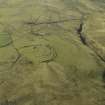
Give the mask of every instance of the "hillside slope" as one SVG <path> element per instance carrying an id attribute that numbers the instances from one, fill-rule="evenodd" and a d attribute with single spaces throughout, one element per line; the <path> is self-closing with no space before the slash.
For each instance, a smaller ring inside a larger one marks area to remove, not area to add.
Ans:
<path id="1" fill-rule="evenodd" d="M 0 3 L 0 105 L 104 105 L 105 103 L 105 53 L 104 49 L 105 45 L 104 38 L 105 29 L 104 10 L 105 10 L 104 6 L 105 2 L 101 0 L 64 0 L 1 0 Z"/>

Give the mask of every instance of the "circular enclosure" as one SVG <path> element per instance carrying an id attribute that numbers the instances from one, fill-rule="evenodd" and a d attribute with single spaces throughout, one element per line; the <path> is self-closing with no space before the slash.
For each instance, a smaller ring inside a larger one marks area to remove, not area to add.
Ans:
<path id="1" fill-rule="evenodd" d="M 4 47 L 10 44 L 11 42 L 12 44 L 12 40 L 9 34 L 7 33 L 2 32 L 1 34 L 0 32 L 0 48 L 3 47 Z"/>

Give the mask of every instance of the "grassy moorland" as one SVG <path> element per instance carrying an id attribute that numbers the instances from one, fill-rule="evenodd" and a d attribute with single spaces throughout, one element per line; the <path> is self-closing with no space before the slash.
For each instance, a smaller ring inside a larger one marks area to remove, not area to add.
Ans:
<path id="1" fill-rule="evenodd" d="M 105 0 L 42 0 L 0 0 L 0 105 L 105 105 L 105 12 Z"/>

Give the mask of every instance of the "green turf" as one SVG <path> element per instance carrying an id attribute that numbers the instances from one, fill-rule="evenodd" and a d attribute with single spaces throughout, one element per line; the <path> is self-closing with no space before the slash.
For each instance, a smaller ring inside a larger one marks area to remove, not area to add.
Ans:
<path id="1" fill-rule="evenodd" d="M 14 105 L 104 105 L 105 94 L 104 81 L 103 75 L 105 68 L 105 62 L 103 61 L 105 53 L 104 49 L 105 45 L 104 39 L 105 39 L 104 33 L 105 29 L 104 18 L 104 1 L 93 0 L 1 0 L 0 3 L 0 105 L 8 105 L 8 103 Z M 84 22 L 81 33 L 85 36 L 87 45 L 83 44 L 77 31 L 80 27 L 82 21 Z"/>

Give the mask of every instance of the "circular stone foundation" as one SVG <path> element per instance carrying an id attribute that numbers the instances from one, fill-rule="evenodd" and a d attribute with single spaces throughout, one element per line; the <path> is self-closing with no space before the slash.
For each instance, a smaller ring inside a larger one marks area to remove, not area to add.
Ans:
<path id="1" fill-rule="evenodd" d="M 0 48 L 3 47 L 4 47 L 10 44 L 11 42 L 12 44 L 12 40 L 9 34 L 7 33 L 0 33 Z"/>

